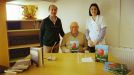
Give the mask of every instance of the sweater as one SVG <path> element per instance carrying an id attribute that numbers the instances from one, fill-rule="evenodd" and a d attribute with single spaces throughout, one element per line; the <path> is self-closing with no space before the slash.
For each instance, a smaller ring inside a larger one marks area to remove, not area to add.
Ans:
<path id="1" fill-rule="evenodd" d="M 70 42 L 71 42 L 73 35 L 72 37 L 71 32 L 70 32 L 66 34 L 65 35 L 63 38 L 62 43 L 61 41 L 61 46 L 62 52 L 66 52 L 66 50 L 72 50 L 71 45 L 70 47 Z M 83 51 L 87 50 L 88 46 L 88 44 L 86 38 L 86 37 L 83 33 L 79 32 L 77 36 L 74 38 L 77 38 L 79 43 L 79 48 L 78 46 L 79 49 L 77 50 Z"/>
<path id="2" fill-rule="evenodd" d="M 55 43 L 58 44 L 60 40 L 60 34 L 63 38 L 64 34 L 64 32 L 62 26 L 61 20 L 57 17 L 56 23 L 55 24 L 50 20 L 49 15 L 47 18 L 43 19 L 42 24 L 41 22 L 40 35 L 40 45 L 43 46 L 43 45 L 52 47 Z"/>

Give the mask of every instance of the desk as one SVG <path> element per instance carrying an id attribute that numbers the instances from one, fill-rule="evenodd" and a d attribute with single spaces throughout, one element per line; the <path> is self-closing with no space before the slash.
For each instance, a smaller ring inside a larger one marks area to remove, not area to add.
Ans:
<path id="1" fill-rule="evenodd" d="M 93 62 L 83 63 L 85 62 L 78 62 L 78 54 L 76 53 L 59 53 L 55 54 L 51 54 L 57 58 L 56 61 L 49 61 L 45 59 L 44 60 L 44 66 L 40 67 L 32 66 L 27 70 L 22 73 L 18 73 L 17 75 L 114 75 L 113 73 L 107 72 L 104 71 L 104 65 L 103 63 Z M 90 56 L 94 58 L 95 55 L 93 53 L 89 53 L 88 56 Z M 84 54 L 85 53 L 82 53 L 82 57 Z M 45 56 L 47 56 L 46 54 Z"/>

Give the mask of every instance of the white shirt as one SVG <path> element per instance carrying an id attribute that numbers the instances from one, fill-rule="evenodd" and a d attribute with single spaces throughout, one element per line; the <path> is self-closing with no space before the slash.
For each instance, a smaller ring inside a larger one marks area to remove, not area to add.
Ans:
<path id="1" fill-rule="evenodd" d="M 90 15 L 89 19 L 87 21 L 86 25 L 86 29 L 89 31 L 88 36 L 90 36 L 86 38 L 89 39 L 90 37 L 91 41 L 95 42 L 93 41 L 98 41 L 98 39 L 100 36 L 101 28 L 102 30 L 105 26 L 106 27 L 103 17 L 104 16 L 97 15 L 95 21 L 93 19 Z M 98 43 L 105 44 L 105 39 L 104 39 L 100 42 Z"/>

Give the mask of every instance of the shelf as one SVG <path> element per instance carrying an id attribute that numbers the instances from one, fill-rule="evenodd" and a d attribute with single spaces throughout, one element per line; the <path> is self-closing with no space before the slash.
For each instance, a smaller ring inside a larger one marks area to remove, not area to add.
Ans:
<path id="1" fill-rule="evenodd" d="M 9 49 L 13 49 L 22 48 L 32 47 L 39 46 L 41 45 L 38 43 L 34 44 L 31 44 L 19 45 L 9 47 Z"/>
<path id="2" fill-rule="evenodd" d="M 9 20 L 11 21 L 7 21 L 7 30 L 13 30 L 18 31 L 19 30 L 23 31 L 23 30 L 26 31 L 35 30 L 33 29 L 38 30 L 39 30 L 41 22 L 41 20 Z M 27 30 L 25 30 L 25 29 L 26 29 Z"/>
<path id="3" fill-rule="evenodd" d="M 39 31 L 41 29 L 18 29 L 16 30 L 8 30 L 8 32 L 24 32 L 35 31 Z"/>
<path id="4" fill-rule="evenodd" d="M 41 22 L 43 20 L 39 19 L 30 19 L 26 20 L 8 20 L 6 21 L 7 25 L 8 41 L 8 43 L 9 57 L 10 55 L 9 59 L 11 60 L 10 63 L 14 62 L 20 59 L 24 59 L 26 56 L 30 54 L 30 47 L 35 47 L 40 46 L 39 41 L 39 34 Z"/>
<path id="5" fill-rule="evenodd" d="M 18 30 L 8 30 L 8 34 L 9 38 L 13 36 L 26 36 L 39 35 L 39 29 L 22 29 Z"/>

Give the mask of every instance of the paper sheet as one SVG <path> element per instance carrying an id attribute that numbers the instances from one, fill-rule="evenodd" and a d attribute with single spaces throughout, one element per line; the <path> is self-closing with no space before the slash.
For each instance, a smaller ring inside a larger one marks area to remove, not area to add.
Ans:
<path id="1" fill-rule="evenodd" d="M 84 62 L 93 62 L 93 59 L 90 57 L 85 57 L 87 58 L 82 58 L 81 61 Z"/>

